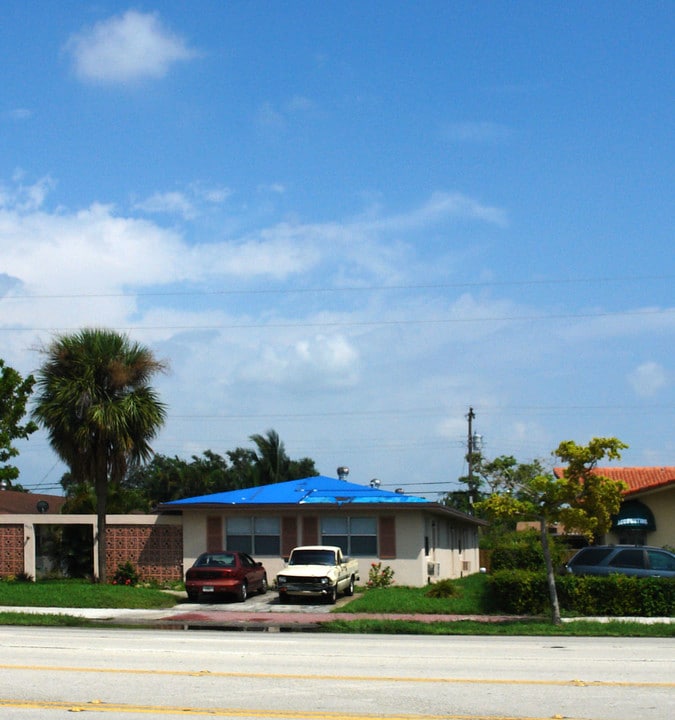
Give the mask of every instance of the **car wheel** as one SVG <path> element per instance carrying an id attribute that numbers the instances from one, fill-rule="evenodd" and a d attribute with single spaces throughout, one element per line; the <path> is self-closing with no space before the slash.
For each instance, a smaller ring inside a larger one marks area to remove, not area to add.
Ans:
<path id="1" fill-rule="evenodd" d="M 238 592 L 237 597 L 238 602 L 244 602 L 248 596 L 247 584 L 244 580 L 241 585 Z"/>
<path id="2" fill-rule="evenodd" d="M 350 579 L 348 586 L 345 590 L 345 595 L 348 596 L 353 596 L 355 587 L 353 575 Z"/>
<path id="3" fill-rule="evenodd" d="M 263 575 L 260 586 L 260 594 L 264 594 L 266 593 L 268 589 L 268 585 L 267 576 Z"/>
<path id="4" fill-rule="evenodd" d="M 336 585 L 332 587 L 331 587 L 328 593 L 327 598 L 327 602 L 330 604 L 335 604 L 337 600 L 337 585 Z"/>
<path id="5" fill-rule="evenodd" d="M 192 602 L 198 602 L 199 596 L 200 595 L 196 592 L 189 592 L 187 595 L 189 601 Z"/>

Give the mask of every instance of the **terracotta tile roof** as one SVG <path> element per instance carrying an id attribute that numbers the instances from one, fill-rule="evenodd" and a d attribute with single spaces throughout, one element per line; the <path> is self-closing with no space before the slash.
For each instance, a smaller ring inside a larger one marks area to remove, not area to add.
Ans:
<path id="1" fill-rule="evenodd" d="M 595 468 L 594 472 L 615 480 L 621 480 L 629 486 L 624 495 L 629 495 L 640 492 L 662 488 L 675 483 L 675 466 L 668 466 L 660 467 L 613 467 Z M 555 477 L 561 477 L 564 467 L 554 468 Z"/>
<path id="2" fill-rule="evenodd" d="M 39 501 L 45 501 L 48 505 L 47 514 L 56 514 L 60 513 L 61 507 L 65 502 L 66 498 L 62 496 L 49 495 L 36 493 L 30 493 L 8 490 L 0 491 L 0 514 L 36 514 L 40 511 L 36 508 Z"/>

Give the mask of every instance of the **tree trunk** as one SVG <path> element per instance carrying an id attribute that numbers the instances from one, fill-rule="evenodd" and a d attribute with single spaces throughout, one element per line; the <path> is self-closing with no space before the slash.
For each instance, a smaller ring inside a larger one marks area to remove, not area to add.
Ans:
<path id="1" fill-rule="evenodd" d="M 540 519 L 540 532 L 542 547 L 546 568 L 547 581 L 549 593 L 552 615 L 552 622 L 556 625 L 561 625 L 561 618 L 557 590 L 555 582 L 555 574 L 552 562 L 548 534 L 548 524 L 545 519 Z"/>
<path id="2" fill-rule="evenodd" d="M 99 583 L 106 584 L 108 579 L 107 572 L 107 509 L 108 479 L 107 462 L 104 454 L 102 458 L 99 456 L 95 481 L 95 488 L 97 503 L 98 543 L 98 579 Z"/>

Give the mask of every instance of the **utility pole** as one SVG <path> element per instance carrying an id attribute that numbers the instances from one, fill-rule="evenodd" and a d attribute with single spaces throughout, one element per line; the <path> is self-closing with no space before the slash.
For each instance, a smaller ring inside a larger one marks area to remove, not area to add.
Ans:
<path id="1" fill-rule="evenodd" d="M 475 414 L 472 407 L 470 406 L 468 416 L 467 414 L 468 424 L 467 455 L 468 469 L 468 477 L 469 499 L 470 504 L 473 505 L 474 498 L 473 495 L 473 443 L 472 422 L 475 417 Z"/>

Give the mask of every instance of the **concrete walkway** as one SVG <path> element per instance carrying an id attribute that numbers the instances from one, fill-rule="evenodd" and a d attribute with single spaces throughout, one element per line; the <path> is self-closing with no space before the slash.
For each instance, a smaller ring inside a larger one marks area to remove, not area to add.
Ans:
<path id="1" fill-rule="evenodd" d="M 338 620 L 349 621 L 364 620 L 416 621 L 421 623 L 472 621 L 491 623 L 525 619 L 521 616 L 421 614 L 384 614 L 342 613 L 333 611 L 337 606 L 294 605 L 288 606 L 278 604 L 254 607 L 246 604 L 230 603 L 201 605 L 196 603 L 182 603 L 172 608 L 152 610 L 84 608 L 0 607 L 0 612 L 13 612 L 35 614 L 58 614 L 85 618 L 117 625 L 122 625 L 185 630 L 198 628 L 252 630 L 303 631 L 317 630 L 322 623 Z M 675 618 L 583 618 L 598 621 L 620 620 L 647 623 L 672 623 Z"/>

